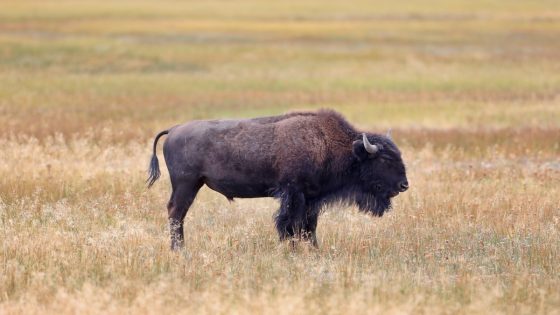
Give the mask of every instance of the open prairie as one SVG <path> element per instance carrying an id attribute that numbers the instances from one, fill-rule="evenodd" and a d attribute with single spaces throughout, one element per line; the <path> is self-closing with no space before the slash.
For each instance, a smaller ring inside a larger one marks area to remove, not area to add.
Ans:
<path id="1" fill-rule="evenodd" d="M 0 314 L 89 313 L 316 314 L 560 314 L 560 1 L 490 1 L 368 1 L 17 1 L 0 2 Z M 144 183 L 154 134 L 173 125 L 194 119 L 250 117 L 319 108 L 335 108 L 360 129 L 383 132 L 390 128 L 407 164 L 411 189 L 395 198 L 393 210 L 381 218 L 368 217 L 352 207 L 329 206 L 319 220 L 319 250 L 299 243 L 294 250 L 278 242 L 272 218 L 279 204 L 273 199 L 237 200 L 233 202 L 204 187 L 185 219 L 186 251 L 170 253 L 166 209 L 170 188 L 164 164 L 162 178 L 148 191 Z"/>

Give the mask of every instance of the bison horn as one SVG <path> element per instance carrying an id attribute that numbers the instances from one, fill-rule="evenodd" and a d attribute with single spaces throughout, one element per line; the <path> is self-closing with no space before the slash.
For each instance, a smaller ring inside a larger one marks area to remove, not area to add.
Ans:
<path id="1" fill-rule="evenodd" d="M 363 141 L 365 150 L 369 153 L 372 154 L 376 153 L 379 149 L 378 146 L 371 144 L 368 140 L 365 133 L 363 133 Z"/>
<path id="2" fill-rule="evenodd" d="M 392 129 L 389 129 L 386 134 L 386 137 L 392 140 Z"/>

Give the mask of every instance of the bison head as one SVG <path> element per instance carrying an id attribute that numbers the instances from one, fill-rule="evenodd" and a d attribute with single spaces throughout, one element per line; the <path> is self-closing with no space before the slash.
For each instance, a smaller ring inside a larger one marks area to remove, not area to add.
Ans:
<path id="1" fill-rule="evenodd" d="M 408 189 L 408 184 L 405 167 L 399 150 L 389 137 L 378 135 L 366 135 L 364 132 L 362 139 L 354 141 L 353 146 L 353 153 L 358 162 L 358 169 L 359 175 L 357 179 L 356 203 L 361 211 L 367 212 L 375 215 L 380 216 L 391 207 L 391 198 Z"/>

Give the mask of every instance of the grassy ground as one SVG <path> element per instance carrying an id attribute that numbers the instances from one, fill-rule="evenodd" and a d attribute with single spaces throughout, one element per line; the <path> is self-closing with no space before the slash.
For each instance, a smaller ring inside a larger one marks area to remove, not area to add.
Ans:
<path id="1" fill-rule="evenodd" d="M 0 313 L 246 313 L 493 313 L 560 314 L 560 15 L 558 1 L 385 1 L 304 1 L 290 2 L 271 1 L 139 2 L 3 1 L 0 10 Z M 165 206 L 170 189 L 165 174 L 151 191 L 144 184 L 153 135 L 173 124 L 199 118 L 258 116 L 325 107 L 339 110 L 358 127 L 383 132 L 390 127 L 408 165 L 411 189 L 395 199 L 394 210 L 379 220 L 358 213 L 356 209 L 332 207 L 321 217 L 319 229 L 320 250 L 301 245 L 294 251 L 278 242 L 271 219 L 278 205 L 273 199 L 239 200 L 233 203 L 206 188 L 202 190 L 186 219 L 187 250 L 181 254 L 169 253 Z"/>

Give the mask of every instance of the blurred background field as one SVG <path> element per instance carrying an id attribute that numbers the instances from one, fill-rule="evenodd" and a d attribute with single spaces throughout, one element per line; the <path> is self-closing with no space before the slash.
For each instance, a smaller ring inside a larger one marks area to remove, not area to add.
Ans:
<path id="1" fill-rule="evenodd" d="M 301 1 L 2 1 L 0 7 L 0 313 L 158 313 L 162 312 L 207 313 L 450 313 L 560 313 L 560 16 L 559 1 Z M 294 253 L 277 242 L 271 218 L 278 204 L 273 200 L 240 200 L 232 203 L 204 188 L 186 218 L 187 251 L 178 255 L 169 252 L 165 206 L 170 188 L 165 174 L 150 192 L 143 186 L 154 134 L 170 126 L 194 119 L 249 117 L 320 108 L 337 109 L 359 128 L 381 132 L 391 128 L 407 162 L 411 189 L 397 198 L 393 211 L 380 219 L 335 207 L 328 209 L 319 224 L 320 250 L 300 246 Z"/>

